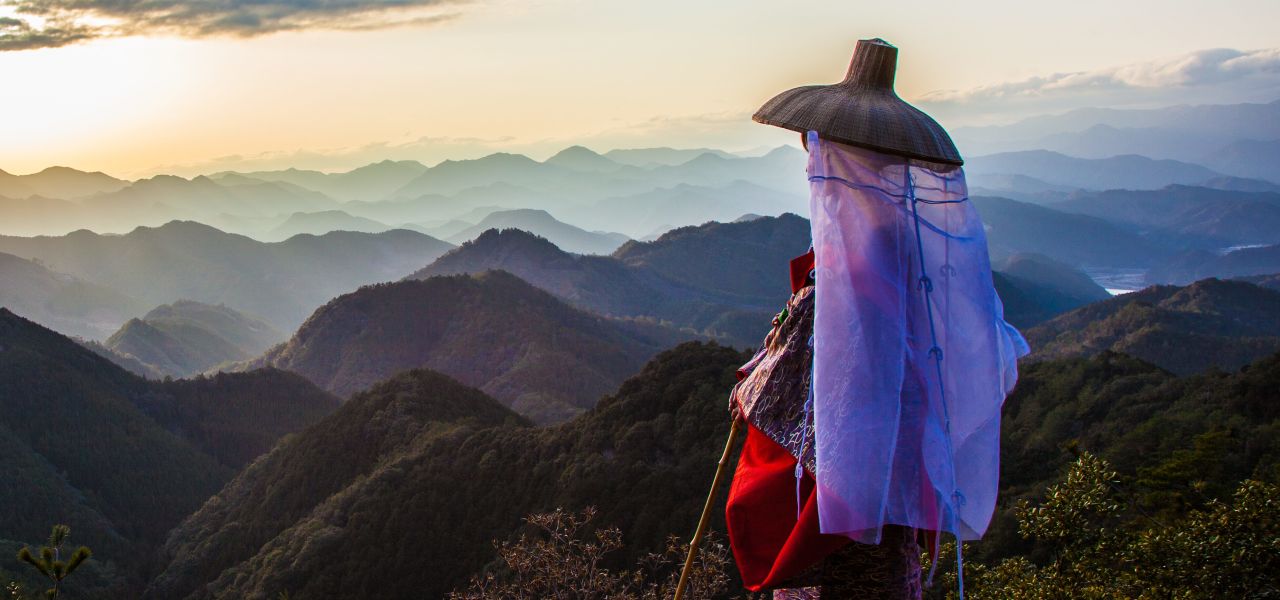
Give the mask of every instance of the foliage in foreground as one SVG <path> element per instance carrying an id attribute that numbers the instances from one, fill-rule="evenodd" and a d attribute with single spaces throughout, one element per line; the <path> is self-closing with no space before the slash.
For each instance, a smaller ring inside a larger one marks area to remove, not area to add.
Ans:
<path id="1" fill-rule="evenodd" d="M 1117 473 L 1109 463 L 1086 452 L 1071 466 L 1063 480 L 1047 489 L 1045 500 L 1037 505 L 1023 500 L 1017 508 L 1020 535 L 1049 545 L 1054 550 L 1048 562 L 1039 564 L 1023 556 L 1005 559 L 993 565 L 966 564 L 966 596 L 975 600 L 1160 599 L 1207 600 L 1217 598 L 1256 599 L 1280 598 L 1280 486 L 1253 480 L 1244 480 L 1229 501 L 1210 500 L 1205 507 L 1173 521 L 1144 515 L 1126 518 L 1135 502 L 1123 488 Z M 954 573 L 950 573 L 947 581 L 934 595 L 956 598 Z M 954 564 L 954 546 L 940 556 L 940 565 Z"/>
<path id="2" fill-rule="evenodd" d="M 77 570 L 92 554 L 87 546 L 79 546 L 64 561 L 62 547 L 70 533 L 70 528 L 65 525 L 54 525 L 47 545 L 40 547 L 38 556 L 25 546 L 18 551 L 17 558 L 37 571 L 43 578 L 48 580 L 51 586 L 45 592 L 45 598 L 56 599 L 60 597 L 64 580 Z M 19 597 L 23 592 L 17 583 L 9 583 L 8 593 L 14 597 Z"/>
<path id="3" fill-rule="evenodd" d="M 450 593 L 449 600 L 520 600 L 529 599 L 586 600 L 605 598 L 620 600 L 656 600 L 673 597 L 688 546 L 669 536 L 665 552 L 650 554 L 642 558 L 633 570 L 611 571 L 606 566 L 608 555 L 623 547 L 621 531 L 615 527 L 591 530 L 590 524 L 596 514 L 595 508 L 587 508 L 578 515 L 558 508 L 555 512 L 530 515 L 526 521 L 537 529 L 535 536 L 521 535 L 517 541 L 496 543 L 500 565 L 491 572 L 473 577 L 467 589 Z M 684 597 L 692 600 L 725 597 L 730 579 L 728 571 L 731 558 L 728 549 L 711 533 L 704 541 L 690 576 Z"/>

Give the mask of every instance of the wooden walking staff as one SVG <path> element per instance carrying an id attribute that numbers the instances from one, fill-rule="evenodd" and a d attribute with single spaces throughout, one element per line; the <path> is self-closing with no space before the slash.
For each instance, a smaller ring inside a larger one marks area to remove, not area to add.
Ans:
<path id="1" fill-rule="evenodd" d="M 705 536 L 711 513 L 724 472 L 732 449 L 739 434 L 742 423 L 742 418 L 734 418 L 722 455 L 719 460 L 715 474 L 697 527 L 689 548 L 688 554 L 681 573 L 674 596 L 674 600 L 681 600 L 685 589 L 702 540 Z"/>

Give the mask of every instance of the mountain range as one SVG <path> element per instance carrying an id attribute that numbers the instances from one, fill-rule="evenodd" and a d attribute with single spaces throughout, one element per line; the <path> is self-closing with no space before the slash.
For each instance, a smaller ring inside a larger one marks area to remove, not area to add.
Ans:
<path id="1" fill-rule="evenodd" d="M 300 234 L 321 235 L 334 231 L 351 231 L 377 234 L 394 228 L 371 219 L 354 216 L 340 210 L 331 210 L 315 212 L 295 212 L 278 225 L 262 235 L 266 239 L 283 241 Z"/>
<path id="2" fill-rule="evenodd" d="M 1092 303 L 1111 298 L 1111 294 L 1083 273 L 1069 266 L 1039 254 L 1013 254 L 1004 259 L 993 273 L 993 284 L 1003 304 L 1005 320 L 1019 328 L 1030 327 L 1067 311 Z"/>
<path id="3" fill-rule="evenodd" d="M 261 354 L 271 346 L 284 340 L 286 336 L 265 322 L 221 305 L 216 306 L 187 300 L 179 301 L 152 309 L 144 317 L 131 319 L 105 341 L 104 346 L 114 354 L 133 358 L 145 365 L 148 372 L 158 376 L 187 377 L 204 372 L 222 364 L 251 359 Z"/>
<path id="4" fill-rule="evenodd" d="M 1120 155 L 1136 154 L 1158 159 L 1173 159 L 1204 164 L 1222 172 L 1243 177 L 1261 177 L 1277 183 L 1277 162 L 1263 163 L 1270 168 L 1255 169 L 1233 159 L 1238 155 L 1226 149 L 1233 146 L 1248 149 L 1246 159 L 1257 157 L 1251 144 L 1280 140 L 1280 99 L 1272 102 L 1210 105 L 1184 105 L 1147 109 L 1082 108 L 1060 114 L 1039 116 L 1006 125 L 955 128 L 951 134 L 966 155 L 975 156 L 1013 151 L 1044 149 L 1085 158 L 1103 158 Z"/>
<path id="5" fill-rule="evenodd" d="M 587 254 L 608 255 L 630 239 L 624 235 L 616 233 L 587 231 L 557 220 L 545 211 L 533 209 L 518 209 L 492 212 L 475 224 L 453 234 L 446 239 L 452 243 L 459 244 L 472 240 L 489 229 L 519 229 L 550 240 L 560 248 L 576 254 Z"/>
<path id="6" fill-rule="evenodd" d="M 657 352 L 693 335 L 654 324 L 604 318 L 572 307 L 549 294 L 504 271 L 489 271 L 474 275 L 445 276 L 370 286 L 336 298 L 316 311 L 288 341 L 249 363 L 246 367 L 271 366 L 300 373 L 329 391 L 345 397 L 408 368 L 432 368 L 484 391 L 520 413 L 542 423 L 561 421 L 590 407 Z"/>
<path id="7" fill-rule="evenodd" d="M 1267 246 L 1245 247 L 1223 253 L 1203 251 L 1191 251 L 1175 256 L 1161 263 L 1145 275 L 1148 283 L 1164 283 L 1181 284 L 1207 277 L 1235 278 L 1270 275 L 1280 273 L 1280 244 Z"/>
<path id="8" fill-rule="evenodd" d="M 559 249 L 550 241 L 520 230 L 489 230 L 410 276 L 414 278 L 481 272 L 497 269 L 508 271 L 580 308 L 615 317 L 651 319 L 688 329 L 739 347 L 755 347 L 767 332 L 770 321 L 789 296 L 788 261 L 806 251 L 810 238 L 808 221 L 789 213 L 778 217 L 761 217 L 729 223 L 713 223 L 673 230 L 650 242 L 629 242 L 609 256 L 576 256 Z M 1075 268 L 1043 256 L 1016 252 L 1005 258 L 1006 271 L 995 280 L 1012 324 L 1027 327 L 1069 309 L 1110 296 Z"/>
<path id="9" fill-rule="evenodd" d="M 1202 187 L 1172 185 L 1158 190 L 1147 191 L 1119 190 L 1073 193 L 1061 201 L 1052 203 L 1049 207 L 1060 211 L 1097 217 L 1124 226 L 1141 233 L 1149 240 L 1171 247 L 1217 250 L 1233 246 L 1280 243 L 1280 192 L 1246 192 L 1210 189 Z"/>
<path id="10" fill-rule="evenodd" d="M 1027 253 L 1041 254 L 1074 267 L 1149 267 L 1171 256 L 1175 251 L 1141 237 L 1139 233 L 1098 217 L 1066 213 L 1048 207 L 997 197 L 973 197 L 972 201 L 980 214 L 987 231 L 988 246 L 992 261 L 997 263 L 1014 254 Z"/>
<path id="11" fill-rule="evenodd" d="M 202 504 L 241 468 L 285 434 L 298 430 L 334 410 L 338 401 L 301 377 L 278 371 L 263 371 L 176 382 L 148 382 L 129 373 L 65 337 L 0 308 L 0 424 L 0 470 L 6 474 L 0 487 L 0 544 L 9 549 L 13 540 L 35 540 L 47 533 L 48 523 L 69 523 L 78 539 L 101 553 L 84 581 L 95 591 L 83 597 L 127 597 L 148 575 L 149 557 L 171 527 Z M 0 557 L 0 568 L 16 571 L 12 552 Z"/>
<path id="12" fill-rule="evenodd" d="M 97 194 L 117 191 L 129 185 L 128 181 L 117 179 L 100 172 L 86 172 L 66 167 L 54 166 L 33 174 L 23 175 L 14 175 L 0 170 L 0 196 L 15 199 L 21 199 L 33 197 L 48 198 L 73 199 Z"/>
<path id="13" fill-rule="evenodd" d="M 1196 185 L 1224 175 L 1203 166 L 1167 159 L 1157 160 L 1134 154 L 1095 159 L 1079 158 L 1046 150 L 1029 150 L 972 157 L 965 161 L 966 178 L 976 186 L 983 186 L 985 178 L 1001 176 L 1023 176 L 1054 186 L 1093 190 L 1125 189 L 1132 190 L 1158 189 L 1173 184 Z"/>
<path id="14" fill-rule="evenodd" d="M 505 538 L 531 512 L 592 504 L 600 507 L 599 525 L 625 525 L 628 559 L 663 549 L 667 533 L 687 531 L 697 519 L 708 480 L 728 428 L 724 397 L 746 355 L 715 345 L 685 344 L 658 356 L 596 407 L 563 426 L 535 429 L 490 397 L 435 372 L 410 370 L 351 398 L 337 413 L 288 440 L 250 467 L 174 532 L 164 552 L 165 567 L 149 588 L 147 598 L 187 599 L 291 596 L 295 598 L 380 597 L 441 597 L 493 558 L 492 538 Z M 396 564 L 397 577 L 385 577 L 386 565 Z M 715 528 L 723 532 L 723 510 L 717 512 Z"/>
<path id="15" fill-rule="evenodd" d="M 95 339 L 104 339 L 122 322 L 147 310 L 145 302 L 116 290 L 69 275 L 51 270 L 39 262 L 0 252 L 0 306 L 69 335 Z"/>
<path id="16" fill-rule="evenodd" d="M 767 330 L 770 319 L 789 297 L 787 262 L 808 248 L 808 222 L 791 214 L 741 223 L 714 223 L 671 231 L 652 242 L 628 242 L 609 256 L 574 256 L 547 240 L 520 230 L 489 230 L 409 277 L 418 278 L 503 269 L 581 308 L 612 317 L 651 319 L 728 341 L 739 346 L 755 345 Z"/>
<path id="17" fill-rule="evenodd" d="M 1106 351 L 1128 354 L 1178 374 L 1191 374 L 1214 368 L 1230 371 L 1280 350 L 1280 292 L 1243 282 L 1208 279 L 1184 287 L 1156 286 L 1081 307 L 1023 332 L 1033 351 L 1031 360 L 1094 355 Z"/>
<path id="18" fill-rule="evenodd" d="M 188 299 L 211 304 L 222 304 L 247 313 L 258 315 L 280 331 L 292 331 L 316 308 L 333 297 L 367 284 L 398 279 L 427 264 L 453 246 L 417 232 L 395 230 L 377 234 L 335 231 L 321 236 L 299 235 L 283 242 L 268 244 L 192 222 L 171 222 L 157 228 L 140 227 L 124 235 L 102 235 L 80 230 L 64 236 L 24 238 L 0 236 L 0 251 L 39 261 L 48 268 L 136 298 L 152 306 Z"/>
<path id="19" fill-rule="evenodd" d="M 411 161 L 382 161 L 339 174 L 297 170 L 217 173 L 188 179 L 164 174 L 131 182 L 59 167 L 29 176 L 0 175 L 0 210 L 7 216 L 0 224 L 0 235 L 59 235 L 82 227 L 99 232 L 126 232 L 139 225 L 154 227 L 173 220 L 192 220 L 266 241 L 285 239 L 292 234 L 341 230 L 380 231 L 386 227 L 452 220 L 484 205 L 495 210 L 530 209 L 546 210 L 585 230 L 614 231 L 610 224 L 626 224 L 628 237 L 642 237 L 675 227 L 730 219 L 746 211 L 773 215 L 804 208 L 803 152 L 786 146 L 760 156 L 742 157 L 719 151 L 655 149 L 613 152 L 612 156 L 633 156 L 645 166 L 637 166 L 575 145 L 540 163 L 522 155 L 500 153 L 476 159 L 444 162 L 430 167 Z"/>
<path id="20" fill-rule="evenodd" d="M 696 521 L 728 424 L 724 400 L 746 355 L 713 345 L 692 342 L 662 353 L 595 408 L 560 426 L 535 429 L 483 394 L 436 373 L 410 370 L 355 396 L 335 414 L 281 443 L 173 531 L 164 552 L 165 567 L 149 587 L 147 598 L 201 599 L 287 595 L 292 598 L 441 596 L 494 563 L 493 540 L 509 540 L 530 532 L 520 522 L 529 513 L 598 506 L 598 527 L 620 526 L 627 543 L 617 560 L 626 565 L 664 546 L 667 533 L 685 534 Z M 985 541 L 975 545 L 974 558 L 1027 555 L 1046 550 L 1019 540 L 1014 516 L 1018 499 L 1034 499 L 1081 448 L 1113 460 L 1128 478 L 1144 472 L 1142 506 L 1156 510 L 1196 497 L 1185 476 L 1164 475 L 1200 458 L 1202 445 L 1212 440 L 1224 468 L 1195 474 L 1202 494 L 1224 498 L 1241 478 L 1276 467 L 1274 426 L 1280 418 L 1269 393 L 1280 380 L 1280 355 L 1261 359 L 1243 371 L 1178 377 L 1133 357 L 1107 352 L 1092 357 L 1052 360 L 1028 365 L 1018 387 L 1006 401 L 1000 506 Z M 722 532 L 723 493 L 711 527 Z M 389 560 L 397 566 L 397 578 L 383 574 Z"/>

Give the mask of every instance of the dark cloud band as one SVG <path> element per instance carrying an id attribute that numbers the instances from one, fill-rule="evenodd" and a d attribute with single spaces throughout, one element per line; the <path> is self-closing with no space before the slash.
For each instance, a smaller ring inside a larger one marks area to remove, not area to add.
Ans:
<path id="1" fill-rule="evenodd" d="M 158 33 L 195 37 L 226 35 L 247 37 L 283 31 L 310 29 L 374 29 L 399 25 L 436 23 L 457 16 L 445 10 L 466 0 L 0 0 L 0 21 L 0 52 L 62 46 L 95 38 Z"/>

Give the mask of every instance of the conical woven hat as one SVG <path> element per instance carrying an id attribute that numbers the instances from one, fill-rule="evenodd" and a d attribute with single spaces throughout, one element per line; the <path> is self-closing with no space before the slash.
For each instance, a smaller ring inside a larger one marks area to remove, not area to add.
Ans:
<path id="1" fill-rule="evenodd" d="M 946 164 L 961 165 L 963 160 L 946 131 L 930 117 L 898 97 L 893 89 L 898 49 L 880 38 L 858 41 L 846 79 L 838 84 L 804 86 L 785 91 L 765 103 L 753 116 L 754 121 L 801 132 L 816 131 L 822 138 L 901 156 Z"/>

